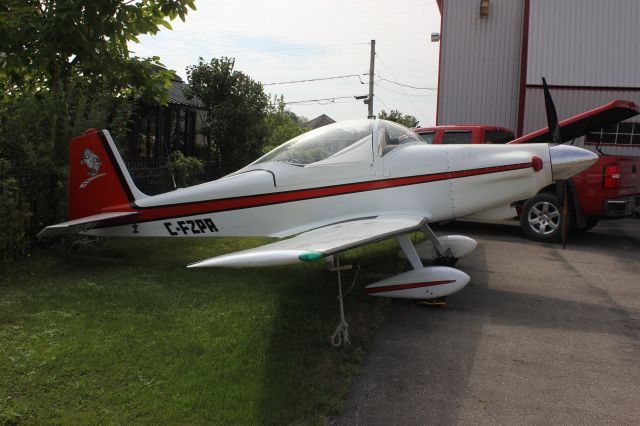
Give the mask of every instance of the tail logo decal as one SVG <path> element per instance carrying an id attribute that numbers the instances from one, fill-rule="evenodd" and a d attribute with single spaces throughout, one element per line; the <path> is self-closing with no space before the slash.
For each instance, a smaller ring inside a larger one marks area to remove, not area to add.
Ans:
<path id="1" fill-rule="evenodd" d="M 86 148 L 83 152 L 80 162 L 80 164 L 85 166 L 89 169 L 87 173 L 89 177 L 80 184 L 79 188 L 81 189 L 86 187 L 92 182 L 98 178 L 106 175 L 106 173 L 100 173 L 100 167 L 102 166 L 102 162 L 98 155 L 92 152 L 90 149 Z"/>

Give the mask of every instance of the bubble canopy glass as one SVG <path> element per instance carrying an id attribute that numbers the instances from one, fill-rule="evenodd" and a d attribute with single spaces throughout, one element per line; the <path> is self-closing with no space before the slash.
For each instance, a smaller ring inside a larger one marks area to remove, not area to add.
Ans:
<path id="1" fill-rule="evenodd" d="M 269 162 L 282 162 L 298 166 L 303 166 L 342 155 L 352 151 L 358 146 L 365 145 L 372 147 L 372 140 L 375 126 L 378 126 L 379 155 L 384 155 L 394 148 L 410 144 L 426 144 L 423 140 L 408 128 L 392 122 L 381 120 L 358 119 L 334 123 L 302 134 L 279 146 L 254 162 L 252 165 Z"/>

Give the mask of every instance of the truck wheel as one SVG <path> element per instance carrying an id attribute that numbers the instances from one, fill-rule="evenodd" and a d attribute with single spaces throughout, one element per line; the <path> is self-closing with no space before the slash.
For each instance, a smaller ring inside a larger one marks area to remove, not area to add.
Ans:
<path id="1" fill-rule="evenodd" d="M 576 227 L 576 230 L 581 232 L 585 232 L 591 229 L 596 226 L 599 222 L 599 219 L 595 218 L 586 218 L 585 226 L 583 227 Z"/>
<path id="2" fill-rule="evenodd" d="M 552 242 L 559 241 L 561 236 L 562 216 L 562 208 L 557 196 L 550 193 L 540 193 L 527 201 L 524 206 L 522 213 L 520 217 L 521 227 L 525 234 L 532 240 L 542 242 Z"/>

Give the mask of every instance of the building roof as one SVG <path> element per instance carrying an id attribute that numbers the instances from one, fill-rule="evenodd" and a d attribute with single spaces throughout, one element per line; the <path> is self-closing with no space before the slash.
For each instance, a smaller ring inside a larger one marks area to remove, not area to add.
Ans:
<path id="1" fill-rule="evenodd" d="M 301 124 L 300 127 L 311 130 L 330 124 L 337 122 L 325 114 L 323 114 L 313 119 L 308 121 Z"/>
<path id="2" fill-rule="evenodd" d="M 202 102 L 196 97 L 189 99 L 185 96 L 184 91 L 187 85 L 179 76 L 175 75 L 168 90 L 169 94 L 169 104 L 190 106 L 198 108 L 202 107 Z"/>

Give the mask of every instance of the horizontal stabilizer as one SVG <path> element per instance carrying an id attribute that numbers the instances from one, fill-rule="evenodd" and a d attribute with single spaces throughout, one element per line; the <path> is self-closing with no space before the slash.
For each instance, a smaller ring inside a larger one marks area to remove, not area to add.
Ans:
<path id="1" fill-rule="evenodd" d="M 46 237 L 65 234 L 82 232 L 90 229 L 100 222 L 102 222 L 114 219 L 139 214 L 136 212 L 110 212 L 106 213 L 102 213 L 81 218 L 70 221 L 48 226 L 38 233 L 38 238 Z"/>

